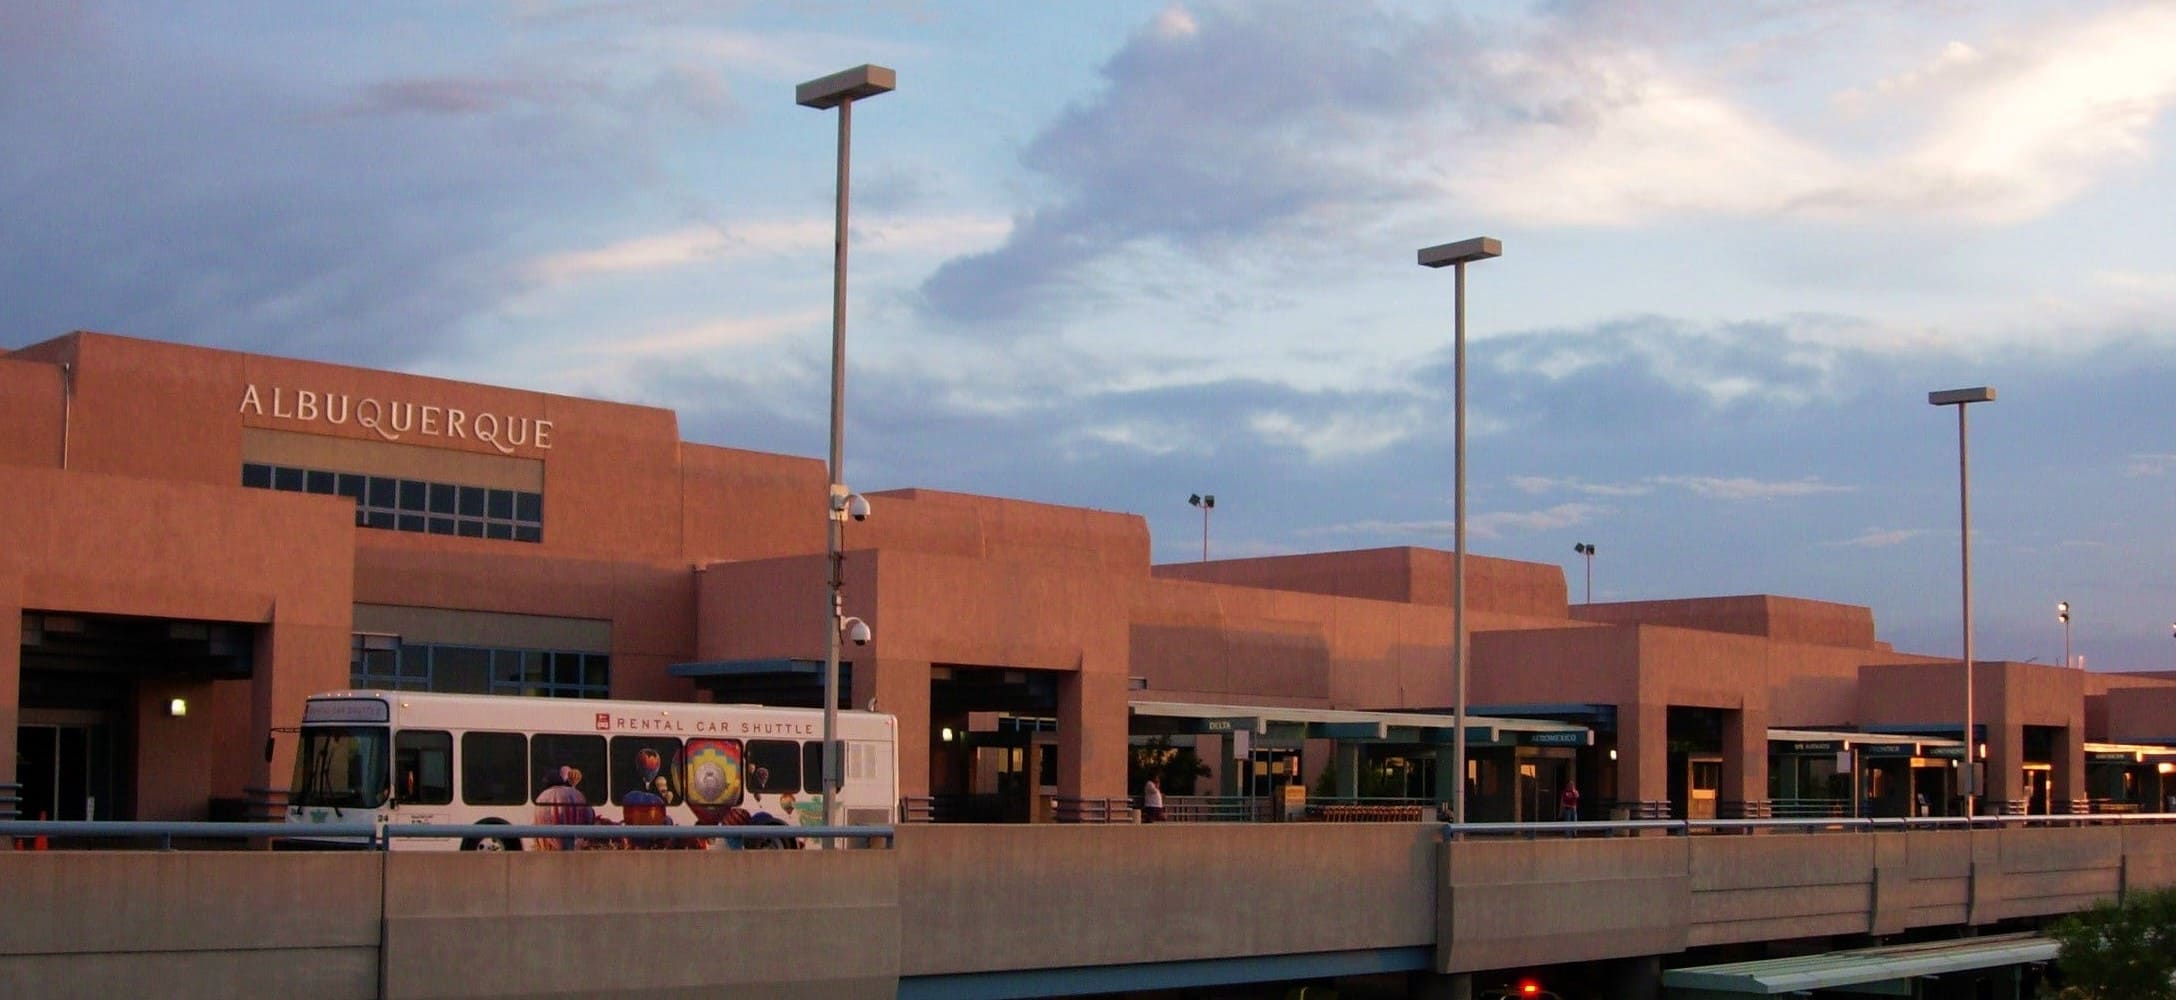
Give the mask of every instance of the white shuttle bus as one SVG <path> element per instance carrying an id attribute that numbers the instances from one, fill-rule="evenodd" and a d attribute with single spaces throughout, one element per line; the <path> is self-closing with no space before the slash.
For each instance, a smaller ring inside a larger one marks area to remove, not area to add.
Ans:
<path id="1" fill-rule="evenodd" d="M 366 814 L 380 824 L 821 825 L 822 812 L 822 710 L 816 709 L 348 690 L 311 696 L 305 704 L 287 814 L 288 824 L 352 822 Z M 837 820 L 846 825 L 890 825 L 897 819 L 896 718 L 878 713 L 842 711 L 837 716 L 843 778 Z M 721 846 L 717 840 L 614 840 L 602 829 L 599 837 L 568 840 L 394 838 L 398 849 L 542 850 L 623 846 Z"/>

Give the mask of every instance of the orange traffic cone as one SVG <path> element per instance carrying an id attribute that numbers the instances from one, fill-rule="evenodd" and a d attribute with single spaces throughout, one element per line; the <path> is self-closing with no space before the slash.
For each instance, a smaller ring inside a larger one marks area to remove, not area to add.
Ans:
<path id="1" fill-rule="evenodd" d="M 48 847 L 48 838 L 43 833 L 31 838 L 31 850 L 38 851 L 46 851 Z M 48 817 L 47 812 L 41 811 L 39 815 L 39 821 L 46 821 Z"/>

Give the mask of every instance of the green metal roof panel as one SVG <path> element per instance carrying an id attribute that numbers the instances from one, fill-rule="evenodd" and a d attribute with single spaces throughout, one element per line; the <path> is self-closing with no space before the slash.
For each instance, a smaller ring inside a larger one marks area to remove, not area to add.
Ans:
<path id="1" fill-rule="evenodd" d="M 2032 934 L 2015 934 L 1884 947 L 1668 970 L 1663 973 L 1662 984 L 1669 989 L 1698 990 L 1713 994 L 1773 995 L 1897 980 L 1961 971 L 2049 961 L 2060 949 L 2054 941 Z"/>

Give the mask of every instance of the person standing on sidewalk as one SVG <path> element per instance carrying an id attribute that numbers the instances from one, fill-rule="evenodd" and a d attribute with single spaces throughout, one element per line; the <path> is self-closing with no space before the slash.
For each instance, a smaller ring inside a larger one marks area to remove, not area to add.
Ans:
<path id="1" fill-rule="evenodd" d="M 1155 823 L 1163 820 L 1164 808 L 1163 795 L 1155 779 L 1151 777 L 1144 782 L 1142 793 L 1143 813 L 1143 823 Z"/>

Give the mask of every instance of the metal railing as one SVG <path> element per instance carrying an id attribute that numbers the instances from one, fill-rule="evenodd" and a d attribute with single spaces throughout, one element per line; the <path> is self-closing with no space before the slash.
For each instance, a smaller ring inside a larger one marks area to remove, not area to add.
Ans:
<path id="1" fill-rule="evenodd" d="M 1261 797 L 1229 796 L 1183 796 L 1166 794 L 1164 821 L 1187 823 L 1235 823 L 1266 822 L 1272 819 L 1269 800 Z"/>
<path id="2" fill-rule="evenodd" d="M 1445 839 L 1477 839 L 1487 837 L 1522 837 L 1632 836 L 1658 831 L 1669 836 L 1708 834 L 1867 832 L 1950 829 L 1967 830 L 2033 827 L 2076 827 L 2117 824 L 2176 824 L 2176 813 L 2102 813 L 2082 814 L 1985 815 L 1974 817 L 1859 817 L 1775 819 L 1690 819 L 1442 824 Z"/>
<path id="3" fill-rule="evenodd" d="M 1847 799 L 1825 798 L 1783 798 L 1770 801 L 1771 814 L 1776 818 L 1850 818 L 1853 804 Z"/>
<path id="4" fill-rule="evenodd" d="M 20 797 L 21 785 L 13 783 L 0 783 L 0 821 L 12 820 L 16 818 L 21 801 Z"/>
<path id="5" fill-rule="evenodd" d="M 848 846 L 892 847 L 895 839 L 893 826 L 780 826 L 762 825 L 720 826 L 675 826 L 564 824 L 387 824 L 372 841 L 374 846 L 386 850 L 394 839 L 541 840 L 577 845 L 579 849 L 612 848 L 653 841 L 665 844 L 718 840 L 732 847 L 748 846 L 746 842 L 778 842 L 827 839 L 845 841 Z M 305 837 L 290 825 L 288 837 Z"/>
<path id="6" fill-rule="evenodd" d="M 107 841 L 130 840 L 154 844 L 158 850 L 173 850 L 175 839 L 220 843 L 295 836 L 298 826 L 279 822 L 142 821 L 13 820 L 0 822 L 0 838 L 11 838 L 18 843 L 39 838 Z M 354 838 L 360 841 L 375 841 L 374 825 L 366 821 L 314 824 L 309 829 L 317 836 Z"/>
<path id="7" fill-rule="evenodd" d="M 1131 802 L 1125 798 L 1081 798 L 1059 797 L 1054 800 L 1053 813 L 1058 822 L 1091 824 L 1132 823 L 1136 817 Z"/>
<path id="8" fill-rule="evenodd" d="M 174 850 L 177 839 L 197 846 L 240 844 L 254 847 L 253 841 L 308 841 L 387 851 L 395 839 L 451 839 L 463 841 L 550 840 L 588 849 L 631 846 L 649 842 L 709 846 L 709 841 L 722 841 L 728 846 L 747 846 L 747 842 L 766 842 L 835 839 L 849 846 L 893 847 L 893 826 L 683 826 L 456 824 L 388 824 L 380 827 L 368 821 L 297 824 L 271 822 L 131 821 L 0 821 L 0 838 L 21 842 L 44 838 L 49 841 L 134 841 L 156 845 L 156 850 Z"/>

